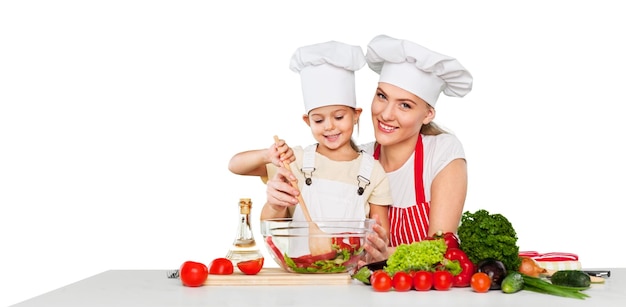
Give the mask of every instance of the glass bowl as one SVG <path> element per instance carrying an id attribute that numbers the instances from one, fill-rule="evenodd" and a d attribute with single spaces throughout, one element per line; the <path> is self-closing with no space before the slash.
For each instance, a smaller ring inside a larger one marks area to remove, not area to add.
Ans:
<path id="1" fill-rule="evenodd" d="M 290 218 L 270 219 L 261 221 L 261 231 L 265 245 L 275 262 L 285 271 L 295 273 L 336 273 L 351 272 L 357 267 L 359 260 L 365 260 L 366 253 L 363 247 L 367 236 L 372 230 L 375 223 L 374 219 L 346 220 L 316 220 L 315 223 L 321 232 L 309 232 L 309 223 L 305 221 L 295 221 Z M 330 251 L 326 253 L 313 255 L 308 247 L 311 239 L 316 240 L 321 238 L 330 246 Z"/>

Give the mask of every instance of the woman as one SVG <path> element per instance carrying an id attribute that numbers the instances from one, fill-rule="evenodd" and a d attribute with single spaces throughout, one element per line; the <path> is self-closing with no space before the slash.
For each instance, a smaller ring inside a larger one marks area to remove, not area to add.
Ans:
<path id="1" fill-rule="evenodd" d="M 371 108 L 376 141 L 360 147 L 378 159 L 388 176 L 392 191 L 393 205 L 389 210 L 389 234 L 381 227 L 375 227 L 376 234 L 371 235 L 365 247 L 371 261 L 387 259 L 399 244 L 419 241 L 439 231 L 456 233 L 463 210 L 467 189 L 467 169 L 462 143 L 453 135 L 445 132 L 434 123 L 436 103 L 441 92 L 448 96 L 462 97 L 471 91 L 473 79 L 470 73 L 455 59 L 432 51 L 410 41 L 379 35 L 369 43 L 366 58 L 369 67 L 380 75 L 378 84 Z M 291 173 L 283 168 L 267 184 L 268 205 L 275 208 L 279 206 L 291 206 L 297 203 L 297 191 L 291 188 L 286 180 L 295 179 Z"/>

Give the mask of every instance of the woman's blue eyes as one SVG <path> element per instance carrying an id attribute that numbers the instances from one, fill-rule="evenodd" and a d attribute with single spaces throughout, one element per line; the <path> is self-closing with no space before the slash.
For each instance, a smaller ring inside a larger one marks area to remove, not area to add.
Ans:
<path id="1" fill-rule="evenodd" d="M 401 102 L 400 104 L 399 102 L 399 107 L 403 109 L 411 109 L 412 107 L 411 105 L 407 103 Z M 387 97 L 382 93 L 377 93 L 377 97 L 381 100 L 387 100 Z"/>

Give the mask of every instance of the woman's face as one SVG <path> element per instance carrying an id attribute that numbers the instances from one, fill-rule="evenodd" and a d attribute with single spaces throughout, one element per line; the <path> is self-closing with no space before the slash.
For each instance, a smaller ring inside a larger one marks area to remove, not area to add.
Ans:
<path id="1" fill-rule="evenodd" d="M 393 85 L 387 83 L 379 82 L 371 107 L 372 117 L 376 141 L 383 146 L 396 145 L 404 143 L 409 143 L 414 144 L 416 135 L 420 132 L 422 125 L 431 122 L 435 115 L 435 110 L 419 97 L 405 90 Z"/>

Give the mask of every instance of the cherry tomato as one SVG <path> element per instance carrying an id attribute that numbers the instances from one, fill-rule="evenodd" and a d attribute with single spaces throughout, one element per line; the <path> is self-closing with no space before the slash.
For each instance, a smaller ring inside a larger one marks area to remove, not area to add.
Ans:
<path id="1" fill-rule="evenodd" d="M 179 272 L 181 281 L 184 286 L 195 287 L 202 286 L 207 279 L 209 272 L 207 266 L 203 263 L 191 261 L 186 261 L 181 266 Z"/>
<path id="2" fill-rule="evenodd" d="M 209 273 L 211 274 L 222 275 L 228 275 L 233 273 L 234 272 L 234 268 L 233 264 L 229 259 L 225 258 L 215 258 L 211 263 L 209 267 Z"/>
<path id="3" fill-rule="evenodd" d="M 470 283 L 472 290 L 479 293 L 484 293 L 488 291 L 489 291 L 491 284 L 491 279 L 488 274 L 487 274 L 483 272 L 477 272 L 472 275 Z"/>
<path id="4" fill-rule="evenodd" d="M 438 270 L 433 273 L 433 287 L 437 290 L 443 291 L 448 290 L 452 287 L 453 277 L 452 273 L 448 271 L 442 270 Z"/>
<path id="5" fill-rule="evenodd" d="M 370 280 L 372 288 L 376 291 L 379 292 L 385 292 L 389 291 L 392 287 L 392 279 L 389 275 L 389 274 L 381 270 L 376 272 L 372 275 Z"/>
<path id="6" fill-rule="evenodd" d="M 409 273 L 401 271 L 399 271 L 394 274 L 392 278 L 392 286 L 395 290 L 399 292 L 403 292 L 411 290 L 412 288 L 413 279 Z"/>
<path id="7" fill-rule="evenodd" d="M 427 291 L 432 289 L 433 287 L 433 273 L 428 271 L 418 271 L 414 273 L 413 282 L 414 288 L 419 291 Z"/>
<path id="8" fill-rule="evenodd" d="M 258 273 L 262 269 L 264 262 L 264 258 L 259 258 L 257 259 L 239 262 L 237 264 L 238 269 L 242 272 L 247 275 L 254 275 Z"/>

